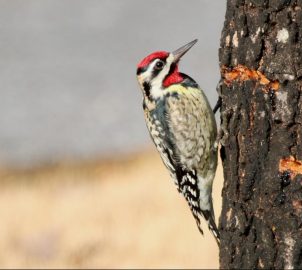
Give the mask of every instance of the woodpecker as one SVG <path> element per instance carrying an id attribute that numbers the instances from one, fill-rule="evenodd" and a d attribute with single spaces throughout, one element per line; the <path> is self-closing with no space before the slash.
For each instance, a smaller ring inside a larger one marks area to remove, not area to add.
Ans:
<path id="1" fill-rule="evenodd" d="M 203 232 L 200 222 L 201 217 L 205 218 L 209 228 L 218 243 L 220 242 L 219 233 L 215 221 L 212 199 L 212 187 L 217 165 L 217 145 L 216 141 L 217 133 L 217 128 L 214 114 L 204 93 L 195 81 L 189 76 L 179 72 L 178 65 L 181 58 L 197 41 L 197 38 L 191 42 L 170 53 L 165 51 L 158 51 L 151 54 L 144 58 L 137 66 L 137 79 L 143 94 L 143 106 L 144 114 L 148 130 L 165 166 L 166 166 L 177 187 L 177 189 L 185 198 L 194 217 L 201 235 Z"/>

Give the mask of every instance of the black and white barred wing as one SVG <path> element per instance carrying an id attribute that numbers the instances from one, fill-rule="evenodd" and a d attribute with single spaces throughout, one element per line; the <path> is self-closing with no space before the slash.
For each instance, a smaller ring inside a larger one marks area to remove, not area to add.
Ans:
<path id="1" fill-rule="evenodd" d="M 165 112 L 165 104 L 163 100 L 155 109 L 151 112 L 147 110 L 144 110 L 146 123 L 151 137 L 160 155 L 163 162 L 169 171 L 171 176 L 174 180 L 177 185 L 176 168 L 176 162 L 174 153 L 174 149 L 169 132 L 167 122 L 165 118 L 166 113 Z"/>

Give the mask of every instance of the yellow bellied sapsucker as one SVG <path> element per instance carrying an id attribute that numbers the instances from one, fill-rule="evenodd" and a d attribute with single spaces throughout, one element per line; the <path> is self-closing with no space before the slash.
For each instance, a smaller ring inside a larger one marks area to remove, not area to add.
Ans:
<path id="1" fill-rule="evenodd" d="M 147 126 L 152 139 L 164 162 L 176 184 L 178 191 L 183 194 L 190 208 L 198 226 L 199 231 L 203 234 L 200 222 L 200 217 L 204 217 L 207 222 L 209 228 L 219 244 L 219 233 L 215 221 L 212 200 L 212 185 L 216 170 L 217 164 L 217 145 L 216 141 L 217 133 L 217 129 L 214 114 L 205 95 L 196 82 L 188 76 L 178 71 L 178 64 L 180 59 L 198 40 L 194 40 L 186 45 L 171 53 L 163 51 L 155 52 L 147 56 L 138 64 L 137 71 L 137 78 L 143 93 L 143 107 Z"/>

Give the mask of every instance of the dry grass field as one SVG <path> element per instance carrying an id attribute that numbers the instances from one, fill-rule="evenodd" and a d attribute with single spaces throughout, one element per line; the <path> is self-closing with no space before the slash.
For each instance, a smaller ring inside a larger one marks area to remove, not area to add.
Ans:
<path id="1" fill-rule="evenodd" d="M 205 227 L 205 238 L 199 234 L 194 220 L 184 200 L 177 192 L 172 181 L 157 154 L 151 150 L 129 157 L 122 157 L 118 160 L 85 163 L 80 164 L 68 163 L 24 171 L 11 171 L 1 170 L 0 209 L 1 216 L 0 227 L 0 268 L 153 268 L 218 268 L 218 249 L 214 240 Z M 214 187 L 215 212 L 219 215 L 221 204 L 222 169 L 219 167 Z"/>

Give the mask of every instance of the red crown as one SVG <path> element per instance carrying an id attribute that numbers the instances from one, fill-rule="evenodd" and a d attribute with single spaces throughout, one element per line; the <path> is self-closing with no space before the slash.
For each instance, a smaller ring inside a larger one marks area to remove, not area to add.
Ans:
<path id="1" fill-rule="evenodd" d="M 142 68 L 148 66 L 153 60 L 157 58 L 162 59 L 166 59 L 168 57 L 169 53 L 164 51 L 157 51 L 159 52 L 155 52 L 151 54 L 146 57 L 138 64 L 138 68 Z"/>

